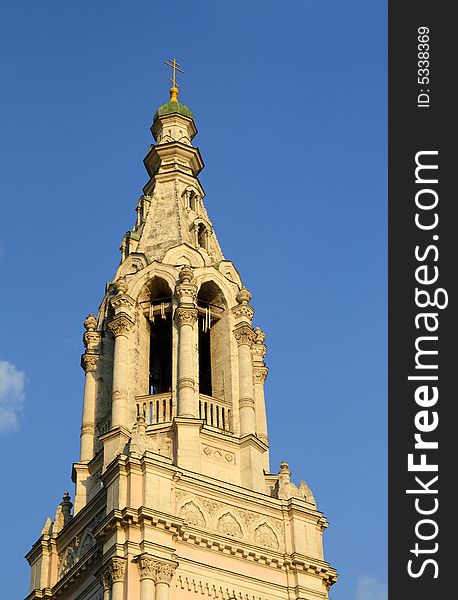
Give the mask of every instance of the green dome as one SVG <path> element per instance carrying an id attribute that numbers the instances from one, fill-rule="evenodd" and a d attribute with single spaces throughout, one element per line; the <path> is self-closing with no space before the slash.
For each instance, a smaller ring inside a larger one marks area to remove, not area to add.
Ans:
<path id="1" fill-rule="evenodd" d="M 153 124 L 159 116 L 176 113 L 180 114 L 191 119 L 194 119 L 194 115 L 188 107 L 176 101 L 169 101 L 169 102 L 159 107 L 155 113 L 153 117 Z"/>

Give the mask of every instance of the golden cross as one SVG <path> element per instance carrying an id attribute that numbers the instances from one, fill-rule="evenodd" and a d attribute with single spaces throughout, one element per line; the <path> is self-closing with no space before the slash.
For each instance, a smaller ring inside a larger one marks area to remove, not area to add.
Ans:
<path id="1" fill-rule="evenodd" d="M 175 58 L 174 57 L 172 62 L 172 60 L 164 61 L 164 64 L 172 68 L 173 70 L 173 77 L 168 79 L 171 81 L 173 87 L 178 88 L 178 85 L 176 81 L 176 72 L 184 73 L 184 72 L 180 67 L 179 63 L 177 63 Z"/>

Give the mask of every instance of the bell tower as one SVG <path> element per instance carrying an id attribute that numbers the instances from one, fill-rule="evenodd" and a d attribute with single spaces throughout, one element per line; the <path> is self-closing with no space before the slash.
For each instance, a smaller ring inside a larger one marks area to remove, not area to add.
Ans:
<path id="1" fill-rule="evenodd" d="M 265 333 L 253 324 L 252 298 L 231 261 L 224 258 L 203 201 L 205 193 L 197 177 L 205 165 L 193 140 L 197 132 L 191 110 L 180 103 L 174 74 L 169 101 L 156 110 L 151 130 L 155 141 L 143 159 L 149 179 L 138 202 L 134 227 L 121 239 L 121 262 L 96 315 L 89 315 L 84 322 L 82 365 L 85 377 L 79 461 L 73 465 L 74 501 L 66 493 L 53 521 L 48 517 L 41 536 L 26 556 L 32 569 L 29 599 L 92 600 L 196 600 L 201 597 L 224 600 L 324 600 L 337 575 L 323 557 L 322 535 L 327 523 L 306 483 L 294 484 L 286 461 L 271 474 L 264 388 L 267 375 Z"/>

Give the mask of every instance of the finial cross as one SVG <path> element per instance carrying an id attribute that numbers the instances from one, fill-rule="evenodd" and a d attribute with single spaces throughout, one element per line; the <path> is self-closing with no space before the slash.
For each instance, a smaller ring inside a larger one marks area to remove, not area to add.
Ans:
<path id="1" fill-rule="evenodd" d="M 164 64 L 172 68 L 173 70 L 173 74 L 171 78 L 168 79 L 171 81 L 173 87 L 178 88 L 178 85 L 176 81 L 176 72 L 184 73 L 184 72 L 180 67 L 175 58 L 172 59 L 174 60 L 171 59 L 167 61 L 164 61 Z"/>

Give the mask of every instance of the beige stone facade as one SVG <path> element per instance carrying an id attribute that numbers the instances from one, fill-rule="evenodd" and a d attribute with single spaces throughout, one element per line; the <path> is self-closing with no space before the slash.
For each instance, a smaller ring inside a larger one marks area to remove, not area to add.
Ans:
<path id="1" fill-rule="evenodd" d="M 198 149 L 191 144 L 196 132 L 191 111 L 174 100 L 158 109 L 151 129 L 155 140 L 144 161 L 150 178 L 138 203 L 136 224 L 121 242 L 121 262 L 112 283 L 108 285 L 97 316 L 89 315 L 84 323 L 82 366 L 85 374 L 80 460 L 73 466 L 74 504 L 66 494 L 53 521 L 48 518 L 41 536 L 27 555 L 32 571 L 29 599 L 94 600 L 190 600 L 202 597 L 225 600 L 324 600 L 337 575 L 323 557 L 322 536 L 327 524 L 307 484 L 294 485 L 286 462 L 276 474 L 270 472 L 264 384 L 267 375 L 265 334 L 253 324 L 251 297 L 232 262 L 225 260 L 203 202 L 204 192 L 197 178 L 204 165 Z"/>

